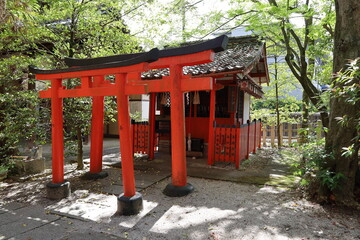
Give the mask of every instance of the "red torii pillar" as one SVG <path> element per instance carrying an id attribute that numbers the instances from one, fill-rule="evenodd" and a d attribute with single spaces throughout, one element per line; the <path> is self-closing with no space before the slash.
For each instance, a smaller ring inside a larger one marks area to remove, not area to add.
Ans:
<path id="1" fill-rule="evenodd" d="M 108 176 L 107 172 L 102 171 L 102 165 L 103 143 L 104 116 L 104 96 L 92 96 L 92 108 L 91 131 L 91 135 L 90 158 L 90 171 L 84 175 L 84 178 L 89 179 L 95 179 L 104 178 Z M 105 81 L 104 76 L 94 76 L 93 79 L 93 84 L 92 82 L 93 87 L 100 87 Z"/>
<path id="2" fill-rule="evenodd" d="M 130 215 L 137 214 L 142 208 L 142 197 L 140 193 L 136 192 L 134 172 L 133 155 L 133 145 L 129 113 L 129 104 L 128 95 L 125 94 L 125 90 L 127 82 L 127 74 L 116 74 L 115 79 L 118 91 L 117 96 L 118 121 L 118 125 L 120 140 L 120 146 L 122 169 L 122 177 L 123 183 L 124 193 L 118 197 L 118 213 L 124 215 Z"/>
<path id="3" fill-rule="evenodd" d="M 70 184 L 68 181 L 64 181 L 64 154 L 63 150 L 64 146 L 63 133 L 63 99 L 59 95 L 59 90 L 63 89 L 62 82 L 62 78 L 51 79 L 51 87 L 48 91 L 51 93 L 51 107 L 52 139 L 52 182 L 47 183 L 47 194 L 48 198 L 53 199 L 60 199 L 64 197 L 70 195 Z"/>
<path id="4" fill-rule="evenodd" d="M 163 192 L 165 195 L 175 197 L 182 196 L 186 195 L 190 193 L 194 190 L 193 186 L 187 182 L 186 154 L 185 143 L 185 126 L 184 103 L 184 94 L 181 87 L 181 80 L 183 76 L 182 67 L 181 65 L 174 65 L 170 67 L 170 88 L 171 110 L 171 125 L 172 157 L 172 182 L 167 185 Z"/>

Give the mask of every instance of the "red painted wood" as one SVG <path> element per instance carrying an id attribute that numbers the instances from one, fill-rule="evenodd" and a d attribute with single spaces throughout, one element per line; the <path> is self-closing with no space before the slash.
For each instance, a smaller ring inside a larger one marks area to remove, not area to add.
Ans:
<path id="1" fill-rule="evenodd" d="M 241 142 L 240 149 L 240 153 L 239 162 L 247 158 L 248 136 L 248 132 L 249 128 L 247 124 L 240 126 L 240 144 Z"/>
<path id="2" fill-rule="evenodd" d="M 231 142 L 230 144 L 231 150 L 231 162 L 236 162 L 236 146 L 237 132 L 235 127 L 234 126 L 231 130 L 231 140 L 230 138 Z"/>
<path id="3" fill-rule="evenodd" d="M 259 149 L 261 146 L 261 137 L 263 136 L 262 131 L 262 123 L 260 120 L 259 126 L 260 132 L 259 130 L 258 141 L 258 145 L 257 145 Z"/>
<path id="4" fill-rule="evenodd" d="M 192 128 L 196 131 L 198 129 L 209 129 L 208 136 L 208 165 L 212 165 L 214 164 L 215 150 L 215 139 L 214 134 L 215 114 L 216 94 L 216 90 L 214 89 L 212 89 L 210 93 L 210 102 L 209 119 L 208 128 L 206 128 L 203 124 L 203 128 Z M 198 137 L 196 133 L 192 136 L 197 137 Z M 214 78 L 213 83 L 215 80 Z M 206 138 L 205 141 L 206 143 Z"/>
<path id="5" fill-rule="evenodd" d="M 258 124 L 255 120 L 255 123 L 253 124 L 254 126 L 254 134 L 253 139 L 254 137 L 253 142 L 254 142 L 253 144 L 252 153 L 256 154 L 254 153 L 256 153 L 257 140 Z"/>
<path id="6" fill-rule="evenodd" d="M 152 160 L 154 159 L 155 140 L 155 122 L 156 104 L 156 93 L 151 93 L 150 96 L 149 116 L 149 151 L 148 149 L 149 155 L 149 159 Z"/>
<path id="7" fill-rule="evenodd" d="M 182 78 L 182 67 L 178 65 L 170 66 L 171 81 L 171 89 L 170 93 L 171 105 L 171 131 L 172 153 L 172 184 L 175 186 L 185 186 L 187 183 L 186 177 L 187 175 L 186 163 L 185 140 L 185 126 L 184 103 L 184 94 L 181 90 L 181 81 L 178 80 Z M 179 61 L 180 63 L 182 58 L 180 58 Z"/>
<path id="8" fill-rule="evenodd" d="M 235 131 L 236 131 L 236 135 L 235 148 L 235 165 L 236 169 L 239 169 L 241 159 L 241 155 L 239 154 L 241 154 L 240 150 L 242 142 L 241 139 L 241 128 L 239 127 L 237 127 Z"/>
<path id="9" fill-rule="evenodd" d="M 90 167 L 90 173 L 98 173 L 102 171 L 102 164 L 103 142 L 103 135 L 104 121 L 103 123 L 104 115 L 104 96 L 97 96 L 92 98 L 93 103 L 92 106 L 92 115 L 91 132 Z M 104 76 L 95 76 L 94 79 L 93 86 L 99 86 L 104 80 Z"/>
<path id="10" fill-rule="evenodd" d="M 231 156 L 230 158 L 231 152 L 231 147 L 230 149 L 231 143 L 230 145 L 231 132 L 231 128 L 227 127 L 229 128 L 224 128 L 225 136 L 225 146 L 224 161 L 226 162 L 230 162 L 231 160 Z"/>
<path id="11" fill-rule="evenodd" d="M 124 195 L 128 197 L 134 196 L 136 191 L 135 186 L 134 170 L 133 159 L 133 150 L 132 137 L 130 123 L 128 98 L 123 90 L 126 84 L 126 74 L 116 74 L 115 76 L 117 88 L 118 88 L 117 100 L 118 118 L 120 142 L 121 157 L 122 169 L 122 176 L 124 192 Z"/>
<path id="12" fill-rule="evenodd" d="M 250 158 L 249 157 L 250 149 L 250 123 L 248 119 L 248 124 L 247 139 L 247 144 L 246 155 L 246 159 Z"/>
<path id="13" fill-rule="evenodd" d="M 51 102 L 51 108 L 52 130 L 52 183 L 64 183 L 64 153 L 63 130 L 63 100 L 58 97 L 59 91 L 62 87 L 62 83 L 61 79 L 55 79 L 51 81 L 51 91 L 52 95 Z"/>

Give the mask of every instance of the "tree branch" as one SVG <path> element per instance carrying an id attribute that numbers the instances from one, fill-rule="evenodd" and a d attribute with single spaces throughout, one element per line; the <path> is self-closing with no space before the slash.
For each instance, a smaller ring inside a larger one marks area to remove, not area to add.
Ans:
<path id="1" fill-rule="evenodd" d="M 201 39 L 203 39 L 219 29 L 233 20 L 238 17 L 244 15 L 249 14 L 254 12 L 258 12 L 259 11 L 251 10 L 246 12 L 245 12 L 241 14 L 238 14 L 234 16 L 219 26 L 218 26 L 214 29 L 209 32 L 205 35 L 200 38 Z M 239 24 L 235 27 L 230 30 L 228 31 L 230 31 L 235 28 L 236 28 L 241 25 L 245 22 L 251 18 L 252 17 L 250 17 L 246 19 L 241 22 L 241 24 Z"/>

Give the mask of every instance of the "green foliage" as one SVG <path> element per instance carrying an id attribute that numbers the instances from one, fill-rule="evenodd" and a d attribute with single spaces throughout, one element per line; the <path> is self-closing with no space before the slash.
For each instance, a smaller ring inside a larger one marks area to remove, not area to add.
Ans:
<path id="1" fill-rule="evenodd" d="M 130 114 L 130 118 L 133 120 L 138 121 L 142 121 L 142 117 L 141 112 L 137 111 L 136 112 L 132 114 L 131 112 Z"/>
<path id="2" fill-rule="evenodd" d="M 276 104 L 276 99 L 272 98 L 269 98 L 267 94 L 265 94 L 265 98 L 261 99 L 257 99 L 253 101 L 252 106 L 252 110 L 267 109 L 271 110 L 272 112 L 275 108 Z M 287 109 L 293 112 L 297 112 L 300 111 L 301 107 L 301 102 L 297 100 L 293 99 L 284 98 L 280 98 L 279 101 L 279 107 L 282 109 Z"/>
<path id="3" fill-rule="evenodd" d="M 72 0 L 68 1 L 60 0 L 47 0 L 42 2 L 42 6 L 40 9 L 39 23 L 47 34 L 46 40 L 54 44 L 52 52 L 57 58 L 70 57 L 92 57 L 134 52 L 138 47 L 136 39 L 130 35 L 127 27 L 124 22 L 123 16 L 126 9 L 124 4 L 112 0 L 94 1 L 82 1 Z"/>
<path id="4" fill-rule="evenodd" d="M 359 106 L 360 108 L 360 58 L 350 61 L 345 70 L 341 72 L 338 76 L 333 82 L 330 90 L 329 90 L 331 98 L 344 99 L 345 104 Z M 349 113 L 349 115 L 338 116 L 334 118 L 339 122 L 342 127 L 354 126 L 358 133 L 360 132 L 360 111 L 357 111 L 355 114 Z M 343 152 L 342 155 L 347 157 L 354 156 L 358 154 L 360 142 L 360 134 L 358 134 L 350 141 L 353 143 L 348 146 L 342 148 Z"/>
<path id="5" fill-rule="evenodd" d="M 324 185 L 332 191 L 339 187 L 339 184 L 342 179 L 346 177 L 341 173 L 337 173 L 330 171 L 327 169 L 319 171 L 317 175 L 323 185 Z"/>
<path id="6" fill-rule="evenodd" d="M 19 144 L 27 143 L 38 144 L 43 143 L 49 137 L 50 131 L 49 109 L 50 105 L 48 100 L 39 100 L 37 90 L 27 90 L 27 86 L 34 88 L 34 81 L 28 75 L 28 65 L 35 65 L 47 68 L 53 68 L 64 67 L 63 57 L 92 57 L 134 52 L 141 50 L 135 37 L 129 34 L 130 33 L 123 19 L 138 1 L 132 0 L 119 2 L 111 0 L 96 1 L 88 0 L 50 0 L 39 1 L 31 0 L 27 1 L 19 0 L 15 1 L 7 1 L 4 7 L 5 13 L 1 20 L 0 33 L 0 93 L 0 164 L 9 164 L 9 156 L 17 153 Z M 91 98 L 86 98 L 64 99 L 64 119 L 65 135 L 70 144 L 65 145 L 72 145 L 80 130 L 82 136 L 89 134 L 91 107 Z M 106 98 L 105 109 L 105 121 L 114 121 L 115 110 L 113 98 Z M 67 88 L 72 88 L 80 82 L 76 80 L 69 81 L 63 83 Z"/>
<path id="7" fill-rule="evenodd" d="M 328 100 L 320 97 L 321 92 L 316 87 L 315 83 L 322 84 L 328 84 L 331 71 L 331 50 L 332 52 L 335 17 L 334 5 L 332 0 L 314 0 L 306 1 L 284 0 L 254 1 L 250 0 L 246 1 L 234 0 L 235 6 L 229 12 L 229 17 L 234 18 L 237 24 L 245 26 L 247 30 L 252 31 L 266 39 L 268 45 L 275 46 L 275 53 L 279 56 L 283 56 L 287 66 L 287 70 L 278 72 L 283 73 L 291 73 L 292 77 L 297 79 L 310 99 L 312 103 L 318 110 L 316 111 L 327 112 Z M 324 121 L 323 125 L 327 126 L 327 121 Z M 268 56 L 272 54 L 270 49 Z M 291 78 L 283 78 L 287 80 Z"/>
<path id="8" fill-rule="evenodd" d="M 301 154 L 302 158 L 302 161 L 293 161 L 291 165 L 293 168 L 293 174 L 297 176 L 303 177 L 300 183 L 303 187 L 310 183 L 308 178 L 305 176 L 313 175 L 320 180 L 320 183 L 325 186 L 332 191 L 339 187 L 340 182 L 345 176 L 340 173 L 336 173 L 327 168 L 324 168 L 326 162 L 330 159 L 334 159 L 334 155 L 328 153 L 325 149 L 325 139 L 316 140 L 314 139 L 306 143 L 302 144 L 298 146 L 298 150 Z"/>
<path id="9" fill-rule="evenodd" d="M 0 174 L 1 174 L 8 171 L 9 167 L 5 165 L 0 165 Z"/>

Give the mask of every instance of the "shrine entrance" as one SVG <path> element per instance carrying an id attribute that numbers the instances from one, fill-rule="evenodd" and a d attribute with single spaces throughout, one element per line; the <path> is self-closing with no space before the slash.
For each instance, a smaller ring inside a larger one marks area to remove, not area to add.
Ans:
<path id="1" fill-rule="evenodd" d="M 185 47 L 161 50 L 154 49 L 146 53 L 122 55 L 92 59 L 68 59 L 67 64 L 72 67 L 64 69 L 44 70 L 31 66 L 30 71 L 35 74 L 37 80 L 51 80 L 51 87 L 47 90 L 40 92 L 40 98 L 51 98 L 52 144 L 52 181 L 47 184 L 47 197 L 54 199 L 59 199 L 70 195 L 70 183 L 64 180 L 64 156 L 62 99 L 66 97 L 93 97 L 92 113 L 90 170 L 88 177 L 99 178 L 107 176 L 102 171 L 102 148 L 103 130 L 104 96 L 117 96 L 118 124 L 122 164 L 123 189 L 124 193 L 118 197 L 118 213 L 125 215 L 137 214 L 142 208 L 142 195 L 136 191 L 135 185 L 133 158 L 133 136 L 130 123 L 128 95 L 150 94 L 150 105 L 151 113 L 155 113 L 155 93 L 169 92 L 171 101 L 172 182 L 168 184 L 164 190 L 164 194 L 175 197 L 187 195 L 193 191 L 193 187 L 187 180 L 185 144 L 185 137 L 184 92 L 195 91 L 211 91 L 214 95 L 216 86 L 212 77 L 197 77 L 195 82 L 191 75 L 184 75 L 182 67 L 208 63 L 214 61 L 214 53 L 222 50 L 226 47 L 228 39 L 225 35 L 209 41 Z M 161 79 L 149 80 L 142 80 L 141 73 L 154 69 L 169 69 L 169 75 Z M 149 155 L 153 159 L 155 119 L 155 114 L 151 114 L 149 121 L 150 148 Z M 63 79 L 80 79 L 81 84 L 76 89 L 65 89 L 62 84 Z M 114 84 L 105 78 L 109 75 L 115 76 Z"/>

